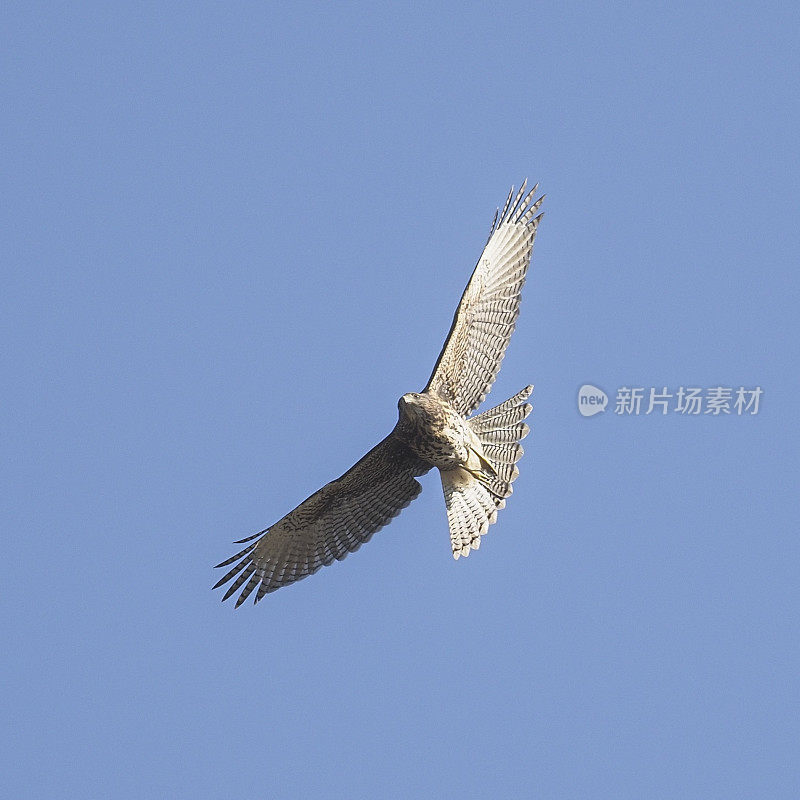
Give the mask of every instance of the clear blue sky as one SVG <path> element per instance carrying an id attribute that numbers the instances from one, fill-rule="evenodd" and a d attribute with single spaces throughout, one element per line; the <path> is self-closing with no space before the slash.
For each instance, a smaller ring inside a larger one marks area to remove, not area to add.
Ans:
<path id="1" fill-rule="evenodd" d="M 800 16 L 794 4 L 413 4 L 90 4 L 16 3 L 4 11 L 2 42 L 2 430 L 2 733 L 0 795 L 29 798 L 426 797 L 464 798 L 795 798 L 800 796 L 798 585 L 798 164 Z M 514 495 L 477 554 L 453 562 L 438 476 L 428 475 L 420 499 L 355 555 L 238 613 L 210 589 L 233 541 L 268 525 L 349 466 L 393 426 L 398 396 L 424 386 L 498 203 L 527 174 L 548 194 L 518 328 L 490 399 L 499 402 L 529 382 L 536 385 L 532 426 Z M 578 415 L 575 395 L 583 382 L 615 394 L 618 387 L 762 386 L 759 415 Z"/>

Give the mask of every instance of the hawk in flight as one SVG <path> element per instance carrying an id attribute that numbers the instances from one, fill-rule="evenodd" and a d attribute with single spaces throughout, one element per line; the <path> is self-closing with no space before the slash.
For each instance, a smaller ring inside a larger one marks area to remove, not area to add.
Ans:
<path id="1" fill-rule="evenodd" d="M 417 478 L 435 467 L 439 468 L 445 499 L 453 557 L 469 556 L 504 506 L 518 472 L 516 464 L 523 452 L 519 441 L 530 431 L 524 421 L 533 408 L 526 402 L 533 388 L 529 386 L 496 407 L 470 417 L 486 397 L 494 381 L 515 326 L 523 287 L 537 230 L 543 197 L 534 200 L 537 187 L 526 193 L 526 182 L 515 195 L 512 187 L 503 209 L 496 212 L 487 242 L 458 305 L 448 336 L 426 387 L 421 392 L 404 394 L 398 402 L 399 420 L 390 434 L 340 477 L 322 488 L 269 528 L 237 543 L 246 547 L 217 567 L 233 565 L 213 588 L 232 582 L 222 600 L 241 590 L 235 604 L 239 606 L 255 591 L 255 603 L 265 595 L 303 578 L 355 551 L 410 503 L 422 490 Z"/>

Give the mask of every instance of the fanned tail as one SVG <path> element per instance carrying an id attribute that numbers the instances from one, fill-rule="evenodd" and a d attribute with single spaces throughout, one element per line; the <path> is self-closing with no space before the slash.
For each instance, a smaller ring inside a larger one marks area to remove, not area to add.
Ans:
<path id="1" fill-rule="evenodd" d="M 532 406 L 526 402 L 534 387 L 529 386 L 499 405 L 466 421 L 482 443 L 483 453 L 491 468 L 482 470 L 478 475 L 461 468 L 440 472 L 446 504 L 453 556 L 457 559 L 461 556 L 468 556 L 471 549 L 479 549 L 480 538 L 497 519 L 497 511 L 504 507 L 506 498 L 512 494 L 512 484 L 519 473 L 516 463 L 524 453 L 519 441 L 530 432 L 524 420 L 531 412 Z"/>

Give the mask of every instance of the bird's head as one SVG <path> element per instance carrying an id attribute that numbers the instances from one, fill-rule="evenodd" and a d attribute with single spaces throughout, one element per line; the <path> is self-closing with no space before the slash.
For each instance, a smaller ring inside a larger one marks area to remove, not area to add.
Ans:
<path id="1" fill-rule="evenodd" d="M 401 415 L 413 415 L 420 410 L 420 395 L 417 393 L 406 393 L 398 400 L 398 409 Z"/>
<path id="2" fill-rule="evenodd" d="M 426 423 L 435 415 L 437 408 L 437 404 L 429 395 L 422 393 L 407 393 L 402 396 L 398 402 L 398 408 L 401 420 L 405 419 L 417 424 Z"/>

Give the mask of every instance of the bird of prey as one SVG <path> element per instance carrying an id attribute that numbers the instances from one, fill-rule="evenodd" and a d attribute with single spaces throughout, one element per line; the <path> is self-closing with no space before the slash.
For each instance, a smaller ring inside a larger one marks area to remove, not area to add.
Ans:
<path id="1" fill-rule="evenodd" d="M 537 187 L 526 193 L 526 181 L 515 195 L 513 186 L 502 210 L 497 209 L 487 242 L 458 305 L 447 338 L 427 385 L 420 393 L 405 393 L 398 402 L 399 419 L 391 433 L 339 478 L 323 487 L 269 528 L 240 541 L 245 547 L 217 567 L 233 566 L 213 588 L 232 582 L 222 599 L 226 600 L 240 590 L 236 607 L 255 591 L 255 603 L 266 594 L 307 577 L 358 548 L 418 496 L 422 488 L 416 478 L 437 466 L 441 476 L 454 559 L 470 555 L 504 506 L 518 472 L 516 464 L 523 452 L 519 441 L 530 431 L 524 420 L 533 408 L 526 402 L 533 388 L 529 386 L 496 407 L 471 416 L 486 397 L 494 381 L 515 326 L 523 287 L 538 226 L 543 195 L 534 201 Z"/>

